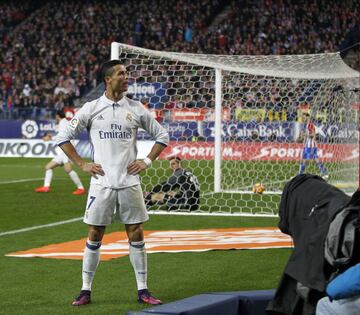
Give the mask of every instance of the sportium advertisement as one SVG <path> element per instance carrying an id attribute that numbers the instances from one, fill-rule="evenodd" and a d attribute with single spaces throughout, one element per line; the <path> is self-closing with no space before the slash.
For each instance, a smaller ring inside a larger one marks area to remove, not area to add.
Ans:
<path id="1" fill-rule="evenodd" d="M 266 161 L 297 161 L 301 159 L 303 144 L 297 140 L 299 127 L 297 122 L 257 123 L 245 123 L 228 121 L 222 125 L 222 156 L 223 160 Z M 55 156 L 57 147 L 55 141 L 45 141 L 41 138 L 47 133 L 56 134 L 54 121 L 43 121 L 28 120 L 24 121 L 0 121 L 0 157 L 47 157 L 51 158 Z M 172 156 L 178 156 L 183 159 L 200 159 L 213 160 L 215 151 L 214 138 L 215 131 L 214 122 L 199 121 L 193 122 L 167 122 L 161 124 L 169 131 L 170 143 L 159 158 L 166 159 Z M 352 125 L 343 126 L 331 125 L 318 125 L 316 129 L 319 139 L 318 143 L 319 157 L 327 162 L 344 161 L 353 161 L 359 157 L 358 143 L 351 140 L 357 138 L 357 132 Z M 145 157 L 150 150 L 153 143 L 147 134 L 140 130 L 138 136 L 138 146 L 139 158 Z M 75 142 L 78 152 L 84 157 L 91 158 L 92 148 L 85 131 Z M 253 134 L 258 135 L 254 140 Z"/>

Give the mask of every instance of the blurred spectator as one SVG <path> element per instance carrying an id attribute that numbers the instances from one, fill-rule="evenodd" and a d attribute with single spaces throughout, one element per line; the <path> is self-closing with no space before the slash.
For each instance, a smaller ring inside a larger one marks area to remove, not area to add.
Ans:
<path id="1" fill-rule="evenodd" d="M 359 21 L 360 2 L 340 2 L 335 0 L 295 3 L 291 0 L 277 1 L 261 0 L 257 1 L 239 0 L 203 0 L 199 1 L 175 0 L 123 1 L 119 2 L 90 0 L 85 2 L 65 1 L 45 1 L 25 0 L 16 5 L 9 1 L 0 4 L 0 65 L 0 95 L 5 103 L 7 116 L 16 118 L 17 108 L 35 106 L 34 115 L 54 113 L 56 108 L 71 106 L 98 84 L 97 75 L 100 62 L 109 58 L 110 44 L 113 40 L 152 49 L 171 51 L 216 54 L 258 55 L 263 54 L 297 54 L 335 52 L 343 42 L 342 48 L 356 41 Z M 176 93 L 180 99 L 173 99 L 175 108 L 197 107 L 214 107 L 213 74 L 203 67 L 185 67 L 174 64 L 172 72 L 176 81 L 169 83 L 161 68 L 156 75 L 157 82 L 171 85 L 170 98 Z M 228 92 L 233 94 L 235 88 L 240 89 L 234 102 L 241 102 L 245 108 L 262 107 L 267 104 L 280 112 L 284 104 L 279 101 L 285 96 L 280 86 L 273 82 L 266 82 L 251 90 L 244 86 L 244 79 L 240 79 Z M 138 75 L 135 82 L 154 82 L 155 76 L 143 66 L 131 74 Z M 295 107 L 300 94 L 306 89 L 305 85 L 288 96 L 287 102 Z M 211 25 L 216 17 L 225 7 L 228 13 L 225 19 L 216 25 Z M 358 51 L 350 65 L 359 69 L 360 59 Z M 180 74 L 185 70 L 191 82 L 184 82 Z M 164 102 L 162 106 L 169 110 L 170 104 Z M 291 88 L 290 82 L 286 82 L 285 88 Z M 36 94 L 36 106 L 33 100 Z"/>

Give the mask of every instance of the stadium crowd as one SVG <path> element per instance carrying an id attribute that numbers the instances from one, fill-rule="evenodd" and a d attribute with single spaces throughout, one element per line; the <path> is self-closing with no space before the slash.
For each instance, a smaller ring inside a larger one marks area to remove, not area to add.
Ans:
<path id="1" fill-rule="evenodd" d="M 288 0 L 278 1 L 249 1 L 245 0 L 231 1 L 206 0 L 196 1 L 175 0 L 129 1 L 116 2 L 110 1 L 46 1 L 40 2 L 29 0 L 15 6 L 9 1 L 1 5 L 1 28 L 2 40 L 0 44 L 0 118 L 53 117 L 55 111 L 67 107 L 74 106 L 79 99 L 99 84 L 97 76 L 99 64 L 109 58 L 109 47 L 113 40 L 152 49 L 172 51 L 214 54 L 295 54 L 330 52 L 336 52 L 359 22 L 359 2 L 310 1 L 305 5 Z M 210 102 L 205 95 L 203 99 L 193 99 L 189 97 L 182 99 L 183 107 L 195 107 L 194 102 L 201 105 Z M 213 21 L 222 10 L 228 13 L 218 24 Z"/>

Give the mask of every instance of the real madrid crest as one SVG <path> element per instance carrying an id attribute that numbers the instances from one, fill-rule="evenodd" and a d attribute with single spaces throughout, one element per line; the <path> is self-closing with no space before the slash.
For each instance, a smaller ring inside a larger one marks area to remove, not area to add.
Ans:
<path id="1" fill-rule="evenodd" d="M 129 113 L 131 112 L 127 113 L 126 118 L 127 121 L 132 122 L 133 118 L 131 113 Z"/>

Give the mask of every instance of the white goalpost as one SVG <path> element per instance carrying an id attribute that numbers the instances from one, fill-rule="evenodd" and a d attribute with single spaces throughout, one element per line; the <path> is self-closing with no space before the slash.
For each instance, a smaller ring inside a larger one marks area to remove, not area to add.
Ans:
<path id="1" fill-rule="evenodd" d="M 175 156 L 181 157 L 184 168 L 190 169 L 198 179 L 201 188 L 200 207 L 195 213 L 246 215 L 276 215 L 281 192 L 286 182 L 299 173 L 303 150 L 306 124 L 303 118 L 307 115 L 314 126 L 318 151 L 318 160 L 306 160 L 304 172 L 325 176 L 330 183 L 352 194 L 359 186 L 359 73 L 346 65 L 338 53 L 303 55 L 242 56 L 236 55 L 210 55 L 156 51 L 113 42 L 111 46 L 111 59 L 121 59 L 129 73 L 129 97 L 145 102 L 170 135 L 170 143 L 157 162 L 142 177 L 144 191 L 149 191 L 153 185 L 163 182 L 170 174 L 168 158 Z M 158 205 L 150 209 L 156 211 L 164 208 Z M 149 140 L 141 132 L 139 140 Z M 261 189 L 252 191 L 259 182 Z"/>

